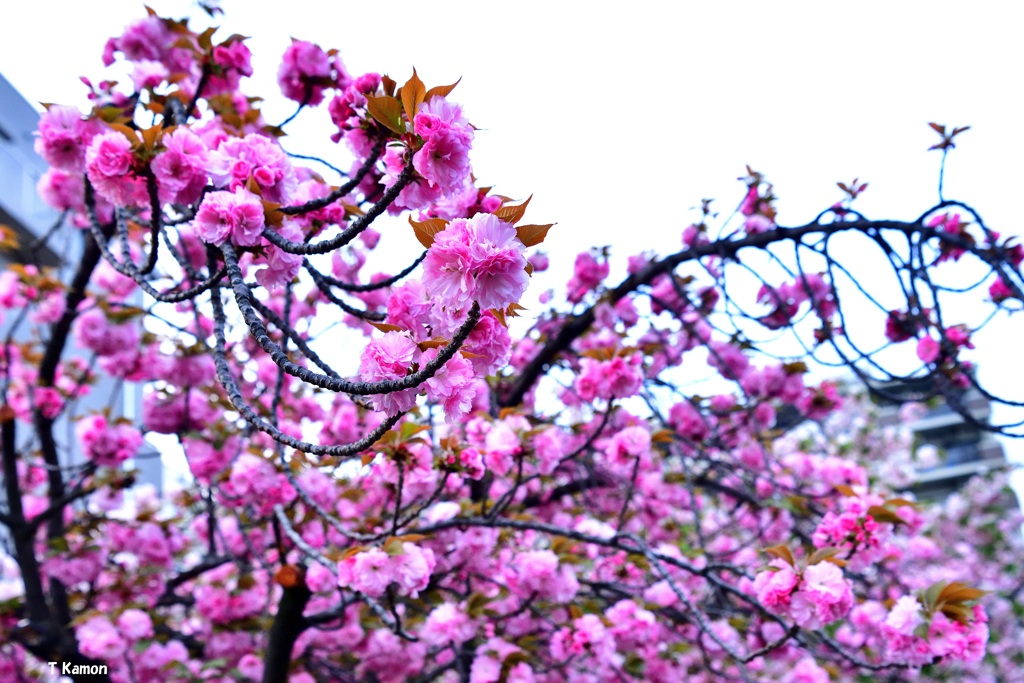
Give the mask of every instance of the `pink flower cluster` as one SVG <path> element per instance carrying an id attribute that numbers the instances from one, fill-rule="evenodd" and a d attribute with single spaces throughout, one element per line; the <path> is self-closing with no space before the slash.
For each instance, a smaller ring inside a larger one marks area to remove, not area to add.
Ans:
<path id="1" fill-rule="evenodd" d="M 400 380 L 410 372 L 412 364 L 417 360 L 420 354 L 419 348 L 407 335 L 396 332 L 386 332 L 383 337 L 370 341 L 363 350 L 359 373 L 360 379 L 365 382 L 374 383 L 390 380 Z M 376 394 L 368 396 L 375 408 L 389 415 L 393 415 L 410 410 L 415 404 L 418 388 L 410 388 L 388 393 Z"/>
<path id="2" fill-rule="evenodd" d="M 993 302 L 998 304 L 1016 297 L 1010 286 L 1002 278 L 998 278 L 989 286 L 989 294 Z"/>
<path id="3" fill-rule="evenodd" d="M 776 287 L 771 287 L 767 284 L 763 285 L 758 292 L 757 299 L 759 303 L 774 307 L 773 312 L 758 319 L 761 323 L 771 329 L 778 329 L 790 325 L 802 304 L 809 301 L 812 309 L 816 312 L 822 321 L 829 321 L 837 309 L 831 287 L 821 274 L 808 273 L 791 283 L 785 283 Z"/>
<path id="4" fill-rule="evenodd" d="M 76 435 L 86 456 L 98 465 L 116 467 L 136 454 L 143 443 L 143 436 L 133 425 L 117 422 L 111 424 L 104 415 L 94 415 L 83 419 L 76 426 Z"/>
<path id="5" fill-rule="evenodd" d="M 971 331 L 963 324 L 946 328 L 944 335 L 945 339 L 954 352 L 954 357 L 962 348 L 971 349 L 975 348 L 970 338 Z M 940 341 L 929 335 L 924 335 L 918 341 L 916 351 L 918 358 L 924 363 L 935 363 L 942 355 L 942 347 Z"/>
<path id="6" fill-rule="evenodd" d="M 473 130 L 462 114 L 461 107 L 440 96 L 435 96 L 422 104 L 414 119 L 414 132 L 424 140 L 424 145 L 413 155 L 413 163 L 416 170 L 428 183 L 430 187 L 437 187 L 443 195 L 462 189 L 471 171 L 469 152 L 473 138 Z"/>
<path id="7" fill-rule="evenodd" d="M 466 341 L 463 348 L 468 354 L 472 354 L 470 359 L 476 373 L 483 377 L 493 374 L 505 367 L 510 358 L 512 341 L 507 327 L 500 322 L 492 312 L 488 311 L 483 314 Z"/>
<path id="8" fill-rule="evenodd" d="M 103 56 L 103 63 L 107 66 L 113 65 L 115 52 L 120 51 L 128 61 L 159 61 L 165 57 L 173 40 L 173 35 L 167 28 L 163 20 L 156 16 L 150 15 L 129 25 L 121 36 L 116 38 L 110 38 L 105 45 Z"/>
<path id="9" fill-rule="evenodd" d="M 331 86 L 331 64 L 327 53 L 319 46 L 310 42 L 293 39 L 284 54 L 278 71 L 277 80 L 285 97 L 299 103 L 315 106 L 322 102 L 325 88 Z"/>
<path id="10" fill-rule="evenodd" d="M 587 614 L 573 620 L 572 626 L 564 628 L 555 633 L 550 646 L 552 656 L 559 662 L 584 657 L 591 658 L 592 663 L 602 669 L 618 663 L 622 657 L 617 655 L 615 638 L 597 614 Z"/>
<path id="11" fill-rule="evenodd" d="M 265 515 L 276 505 L 288 503 L 295 498 L 296 492 L 288 479 L 275 468 L 268 460 L 250 453 L 243 453 L 233 463 L 228 481 L 228 489 L 232 495 L 237 496 L 239 505 L 242 501 L 255 501 L 258 507 Z"/>
<path id="12" fill-rule="evenodd" d="M 102 357 L 115 356 L 128 350 L 133 352 L 138 346 L 140 337 L 137 323 L 129 321 L 119 323 L 112 320 L 100 308 L 92 308 L 80 315 L 76 320 L 75 325 L 76 341 L 80 346 L 93 352 Z"/>
<path id="13" fill-rule="evenodd" d="M 471 410 L 477 391 L 476 376 L 472 363 L 458 352 L 451 360 L 447 361 L 435 375 L 426 381 L 426 391 L 428 399 L 441 405 L 449 423 L 457 423 Z M 435 359 L 438 352 L 434 347 L 422 353 L 420 364 L 425 364 Z"/>
<path id="14" fill-rule="evenodd" d="M 518 240 L 515 227 L 491 214 L 480 213 L 469 219 L 454 219 L 446 229 L 436 235 L 423 264 L 424 271 L 423 280 L 429 294 L 438 300 L 441 305 L 458 309 L 476 300 L 483 309 L 502 309 L 519 300 L 528 285 L 523 243 Z"/>
<path id="15" fill-rule="evenodd" d="M 942 213 L 934 216 L 926 222 L 928 228 L 936 228 L 949 235 L 963 238 L 967 241 L 973 241 L 966 231 L 967 223 L 962 222 L 960 214 L 956 213 Z M 949 260 L 957 261 L 966 253 L 966 249 L 943 241 L 940 247 L 939 263 Z"/>
<path id="16" fill-rule="evenodd" d="M 382 80 L 378 73 L 368 73 L 353 79 L 344 86 L 342 91 L 332 99 L 327 107 L 332 121 L 340 129 L 330 137 L 336 143 L 344 136 L 351 149 L 359 159 L 365 158 L 369 152 L 366 135 L 361 127 L 365 119 L 360 114 L 367 105 L 366 96 L 376 92 Z"/>
<path id="17" fill-rule="evenodd" d="M 222 624 L 239 619 L 249 618 L 261 614 L 265 588 L 256 581 L 247 588 L 240 587 L 237 580 L 227 580 L 200 586 L 195 592 L 196 610 L 201 617 L 212 623 Z M 225 572 L 208 577 L 211 579 L 219 579 Z M 230 579 L 227 575 L 223 579 Z"/>
<path id="18" fill-rule="evenodd" d="M 799 573 L 796 568 L 779 559 L 771 563 L 775 571 L 770 570 L 759 573 L 752 584 L 760 604 L 778 614 L 790 616 L 801 628 L 818 629 L 845 616 L 853 606 L 854 601 L 851 582 L 844 577 L 842 570 L 833 563 L 823 561 L 809 566 Z"/>
<path id="19" fill-rule="evenodd" d="M 207 182 L 208 149 L 200 137 L 187 128 L 177 128 L 161 139 L 164 150 L 156 156 L 151 165 L 152 170 L 157 181 L 162 201 L 184 205 L 197 202 Z"/>
<path id="20" fill-rule="evenodd" d="M 291 282 L 296 278 L 302 267 L 303 257 L 298 254 L 293 254 L 282 250 L 265 239 L 262 239 L 262 252 L 255 255 L 252 262 L 255 265 L 266 265 L 254 273 L 255 281 L 266 289 L 274 289 Z M 294 242 L 302 242 L 304 234 L 295 222 L 286 221 L 276 230 L 281 236 Z"/>
<path id="21" fill-rule="evenodd" d="M 952 619 L 940 610 L 928 615 L 918 598 L 910 595 L 903 595 L 896 600 L 888 610 L 878 602 L 868 601 L 854 608 L 850 616 L 851 628 L 840 631 L 841 640 L 867 644 L 884 655 L 883 661 L 919 667 L 941 660 L 974 663 L 982 660 L 989 639 L 988 616 L 979 604 L 969 609 L 969 617 L 963 621 Z"/>
<path id="22" fill-rule="evenodd" d="M 643 357 L 639 354 L 633 354 L 628 357 L 617 356 L 607 361 L 585 358 L 581 359 L 581 370 L 574 386 L 581 401 L 591 402 L 597 399 L 608 400 L 633 396 L 638 392 L 643 379 L 642 366 Z"/>
<path id="23" fill-rule="evenodd" d="M 260 244 L 265 223 L 263 207 L 258 197 L 242 187 L 237 187 L 234 192 L 222 191 L 212 192 L 206 195 L 196 214 L 194 225 L 199 235 L 204 241 L 218 246 L 229 240 L 234 244 L 240 246 L 256 246 Z"/>
<path id="24" fill-rule="evenodd" d="M 381 597 L 390 585 L 395 584 L 399 594 L 415 597 L 428 586 L 432 574 L 437 564 L 433 551 L 428 548 L 424 549 L 412 543 L 402 542 L 394 554 L 378 548 L 373 548 L 356 553 L 338 563 L 338 585 L 343 588 L 349 588 L 371 597 Z"/>
<path id="25" fill-rule="evenodd" d="M 143 410 L 142 421 L 146 430 L 160 433 L 169 434 L 202 429 L 217 418 L 218 412 L 211 404 L 209 398 L 204 392 L 197 390 L 187 390 L 167 397 L 155 392 L 147 393 L 143 398 Z"/>
<path id="26" fill-rule="evenodd" d="M 519 553 L 510 564 L 506 579 L 510 590 L 516 595 L 527 598 L 533 596 L 561 603 L 571 601 L 580 588 L 576 574 L 571 565 L 560 563 L 558 556 L 550 550 L 531 550 Z"/>
<path id="27" fill-rule="evenodd" d="M 748 235 L 759 234 L 775 228 L 774 216 L 776 211 L 771 206 L 773 199 L 771 192 L 771 185 L 767 186 L 765 195 L 760 195 L 760 181 L 759 179 L 749 185 L 748 192 L 740 206 L 740 213 L 747 217 L 744 223 L 744 229 Z"/>
<path id="28" fill-rule="evenodd" d="M 82 173 L 85 169 L 85 150 L 93 139 L 104 128 L 94 119 L 85 119 L 77 108 L 68 106 L 52 105 L 40 117 L 38 127 L 38 137 L 35 142 L 35 151 L 54 169 L 69 174 Z"/>
<path id="29" fill-rule="evenodd" d="M 145 181 L 134 172 L 136 161 L 131 142 L 122 132 L 112 131 L 95 136 L 90 143 L 85 153 L 86 173 L 97 194 L 117 207 L 129 206 L 146 201 Z"/>
<path id="30" fill-rule="evenodd" d="M 209 173 L 215 186 L 235 190 L 245 188 L 250 179 L 257 184 L 261 198 L 276 203 L 285 203 L 290 201 L 296 188 L 296 177 L 293 167 L 279 144 L 268 136 L 256 133 L 251 133 L 242 137 L 230 137 L 221 141 L 209 155 Z"/>
<path id="31" fill-rule="evenodd" d="M 835 547 L 842 551 L 841 557 L 848 559 L 855 559 L 852 566 L 859 568 L 880 559 L 885 549 L 884 544 L 891 532 L 891 525 L 880 525 L 870 514 L 866 514 L 863 510 L 857 511 L 848 510 L 838 514 L 832 511 L 826 512 L 811 538 L 816 548 Z"/>
<path id="32" fill-rule="evenodd" d="M 215 69 L 213 69 L 208 81 L 208 86 L 211 93 L 230 93 L 237 90 L 242 76 L 250 77 L 253 73 L 251 63 L 251 53 L 248 47 L 239 39 L 233 37 L 214 48 L 212 56 Z"/>
<path id="33" fill-rule="evenodd" d="M 573 303 L 578 303 L 590 291 L 594 289 L 608 276 L 610 267 L 607 259 L 598 260 L 593 253 L 587 251 L 578 254 L 574 263 L 574 275 L 567 286 L 568 290 L 567 299 Z"/>

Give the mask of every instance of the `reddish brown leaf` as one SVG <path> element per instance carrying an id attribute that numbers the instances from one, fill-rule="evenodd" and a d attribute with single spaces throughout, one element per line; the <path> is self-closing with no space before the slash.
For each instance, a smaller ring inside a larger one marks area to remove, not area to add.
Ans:
<path id="1" fill-rule="evenodd" d="M 422 534 L 411 533 L 393 537 L 394 540 L 402 542 L 407 542 L 414 543 L 429 539 L 429 536 Z"/>
<path id="2" fill-rule="evenodd" d="M 380 323 L 369 321 L 367 321 L 370 325 L 381 331 L 385 333 L 392 332 L 401 332 L 405 329 L 395 325 L 384 323 Z"/>
<path id="3" fill-rule="evenodd" d="M 441 348 L 448 345 L 451 341 L 443 339 L 432 339 L 430 340 L 422 341 L 417 344 L 422 351 L 432 348 Z"/>
<path id="4" fill-rule="evenodd" d="M 428 102 L 435 96 L 446 97 L 458 84 L 461 80 L 461 78 L 452 84 L 445 86 L 436 86 L 428 90 L 425 95 L 424 101 Z"/>
<path id="5" fill-rule="evenodd" d="M 938 602 L 953 603 L 961 603 L 976 600 L 987 594 L 987 591 L 980 590 L 959 582 L 952 582 L 941 591 L 937 597 Z"/>
<path id="6" fill-rule="evenodd" d="M 973 615 L 973 609 L 960 604 L 945 604 L 939 609 L 945 616 L 962 624 L 967 625 L 970 621 Z"/>
<path id="7" fill-rule="evenodd" d="M 19 248 L 19 240 L 16 232 L 8 225 L 4 224 L 0 224 L 0 250 L 15 250 Z"/>
<path id="8" fill-rule="evenodd" d="M 426 94 L 425 86 L 418 77 L 414 67 L 412 76 L 402 87 L 400 93 L 403 106 L 407 119 L 410 123 L 414 120 L 418 106 L 423 102 Z"/>
<path id="9" fill-rule="evenodd" d="M 791 550 L 785 545 L 777 545 L 765 549 L 764 552 L 769 555 L 778 559 L 782 559 L 794 567 L 796 566 L 796 562 Z"/>
<path id="10" fill-rule="evenodd" d="M 212 46 L 212 37 L 218 28 L 214 27 L 210 27 L 197 37 L 197 41 L 200 47 L 205 51 L 209 51 Z"/>
<path id="11" fill-rule="evenodd" d="M 808 560 L 808 565 L 813 565 L 832 558 L 839 553 L 839 549 L 834 547 L 823 547 L 818 549 L 812 554 Z"/>
<path id="12" fill-rule="evenodd" d="M 534 246 L 543 242 L 549 230 L 555 224 L 537 225 L 528 225 L 518 226 L 516 230 L 519 240 L 527 247 Z"/>
<path id="13" fill-rule="evenodd" d="M 391 96 L 377 97 L 367 96 L 367 110 L 374 119 L 389 129 L 398 134 L 403 134 L 405 131 L 405 126 L 401 116 L 402 112 L 402 105 L 395 97 Z"/>
<path id="14" fill-rule="evenodd" d="M 408 220 L 414 231 L 416 238 L 424 247 L 429 249 L 433 243 L 436 234 L 446 229 L 448 225 L 448 221 L 440 218 L 433 218 L 422 221 L 415 221 L 410 216 Z"/>
<path id="15" fill-rule="evenodd" d="M 904 524 L 905 520 L 900 517 L 892 510 L 883 506 L 872 506 L 868 508 L 867 513 L 871 516 L 878 522 L 887 523 L 891 523 L 895 525 Z"/>
<path id="16" fill-rule="evenodd" d="M 653 433 L 650 440 L 654 443 L 672 443 L 674 440 L 674 432 L 666 429 L 662 429 Z"/>
<path id="17" fill-rule="evenodd" d="M 494 212 L 497 217 L 504 221 L 514 224 L 521 220 L 525 212 L 528 205 L 532 199 L 532 194 L 523 204 L 515 206 L 503 206 Z"/>
<path id="18" fill-rule="evenodd" d="M 108 125 L 113 129 L 121 133 L 134 145 L 139 145 L 141 141 L 138 135 L 137 131 L 126 125 L 119 123 L 109 123 Z"/>
<path id="19" fill-rule="evenodd" d="M 274 581 L 285 588 L 294 588 L 300 585 L 304 582 L 304 576 L 301 569 L 292 565 L 286 565 L 277 570 L 274 576 Z"/>

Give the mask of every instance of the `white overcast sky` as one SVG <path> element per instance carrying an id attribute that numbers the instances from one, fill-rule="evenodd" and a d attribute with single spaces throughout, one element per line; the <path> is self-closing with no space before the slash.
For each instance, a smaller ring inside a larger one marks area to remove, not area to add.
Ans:
<path id="1" fill-rule="evenodd" d="M 341 2 L 224 0 L 223 34 L 248 34 L 257 74 L 245 90 L 278 100 L 274 73 L 291 36 L 339 49 L 352 74 L 378 70 L 402 82 L 415 66 L 428 86 L 463 80 L 453 95 L 479 129 L 473 155 L 476 177 L 506 196 L 535 196 L 528 217 L 533 222 L 558 222 L 547 242 L 558 283 L 563 282 L 576 252 L 588 245 L 611 244 L 621 256 L 648 247 L 663 253 L 679 248 L 679 236 L 702 197 L 716 197 L 718 209 L 727 212 L 740 200 L 745 163 L 766 174 L 775 186 L 782 225 L 801 224 L 841 197 L 834 183 L 858 177 L 872 184 L 857 206 L 871 218 L 913 219 L 937 199 L 938 153 L 925 151 L 937 139 L 926 122 L 971 126 L 949 160 L 945 196 L 971 202 L 995 230 L 1021 235 L 1021 68 L 1024 64 L 1024 4 L 1003 2 L 622 2 Z M 0 70 L 31 102 L 85 103 L 79 76 L 104 77 L 100 56 L 104 42 L 144 12 L 142 2 L 107 0 L 101 2 L 8 2 L 0 14 L 5 28 L 0 45 Z M 1010 391 L 1023 385 L 1020 320 L 979 338 L 981 376 Z M 286 141 L 291 151 L 332 155 L 319 141 L 326 136 L 326 111 L 300 116 Z M 151 0 L 160 14 L 207 19 L 187 1 Z M 268 103 L 264 110 L 274 123 L 291 113 L 291 107 Z"/>

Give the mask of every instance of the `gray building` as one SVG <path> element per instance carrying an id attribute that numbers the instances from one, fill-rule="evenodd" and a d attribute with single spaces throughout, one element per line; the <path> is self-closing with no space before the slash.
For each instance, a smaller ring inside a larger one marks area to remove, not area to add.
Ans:
<path id="1" fill-rule="evenodd" d="M 973 476 L 1005 467 L 1007 462 L 1003 447 L 993 434 L 980 426 L 989 422 L 991 411 L 990 402 L 977 389 L 969 388 L 956 395 L 957 409 L 941 396 L 933 397 L 924 402 L 927 412 L 919 419 L 907 425 L 913 432 L 917 446 L 931 445 L 938 449 L 939 464 L 918 471 L 912 490 L 921 498 L 941 499 L 958 489 Z M 920 380 L 879 386 L 885 393 L 909 400 L 932 394 L 930 382 Z M 899 421 L 897 404 L 880 399 L 882 425 L 895 424 Z"/>
<path id="2" fill-rule="evenodd" d="M 0 74 L 0 222 L 14 229 L 23 248 L 36 239 L 58 219 L 58 214 L 41 200 L 36 191 L 36 184 L 48 166 L 34 151 L 34 133 L 40 113 L 17 92 L 11 84 Z M 6 263 L 13 259 L 23 261 L 29 256 L 25 253 L 0 252 L 0 259 Z M 46 265 L 58 265 L 58 258 L 48 249 L 39 256 Z"/>
<path id="3" fill-rule="evenodd" d="M 39 112 L 0 74 L 0 224 L 7 224 L 16 234 L 21 247 L 16 251 L 0 251 L 0 271 L 12 263 L 37 263 L 58 268 L 64 282 L 73 270 L 82 251 L 82 239 L 79 229 L 64 225 L 49 241 L 50 246 L 42 246 L 33 255 L 28 248 L 45 234 L 59 221 L 59 214 L 43 202 L 37 194 L 36 185 L 48 166 L 33 150 Z M 101 379 L 93 387 L 89 395 L 79 402 L 77 412 L 81 414 L 106 407 L 113 391 L 118 393 L 114 403 L 114 412 L 133 419 L 140 415 L 141 395 L 134 386 L 119 387 L 109 379 Z M 161 489 L 163 470 L 159 453 L 147 443 L 134 463 L 142 481 Z M 55 433 L 66 463 L 82 460 L 73 437 L 73 426 L 64 415 L 56 426 Z M 0 327 L 0 333 L 6 337 L 14 316 L 8 316 Z M 22 325 L 15 334 L 15 339 L 27 337 L 28 326 Z M 29 433 L 27 424 L 21 433 Z M 68 353 L 76 353 L 76 349 L 69 349 Z"/>

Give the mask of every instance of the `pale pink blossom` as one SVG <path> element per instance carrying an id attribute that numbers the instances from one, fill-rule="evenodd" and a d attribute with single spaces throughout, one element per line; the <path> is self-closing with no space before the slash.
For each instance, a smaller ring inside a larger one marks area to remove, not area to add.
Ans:
<path id="1" fill-rule="evenodd" d="M 222 191 L 212 192 L 206 195 L 196 215 L 194 225 L 201 239 L 215 245 L 220 245 L 229 239 L 238 246 L 256 246 L 261 242 L 264 225 L 263 208 L 257 196 L 240 187 L 233 192 Z"/>
<path id="2" fill-rule="evenodd" d="M 153 161 L 151 166 L 163 200 L 169 202 L 185 205 L 197 202 L 207 181 L 206 167 L 209 157 L 207 147 L 200 137 L 187 128 L 179 127 L 163 137 L 162 142 L 165 148 Z"/>
<path id="3" fill-rule="evenodd" d="M 412 364 L 420 354 L 416 344 L 406 335 L 395 332 L 387 332 L 383 337 L 371 341 L 364 349 L 359 371 L 359 377 L 363 382 L 374 383 L 387 380 L 398 380 L 404 378 L 410 370 Z M 409 410 L 415 404 L 417 389 L 411 388 L 395 392 L 370 395 L 370 399 L 377 408 L 391 415 Z"/>
<path id="4" fill-rule="evenodd" d="M 110 661 L 122 656 L 127 648 L 127 643 L 110 621 L 105 616 L 96 616 L 79 625 L 76 630 L 79 646 L 83 655 L 105 661 Z"/>

